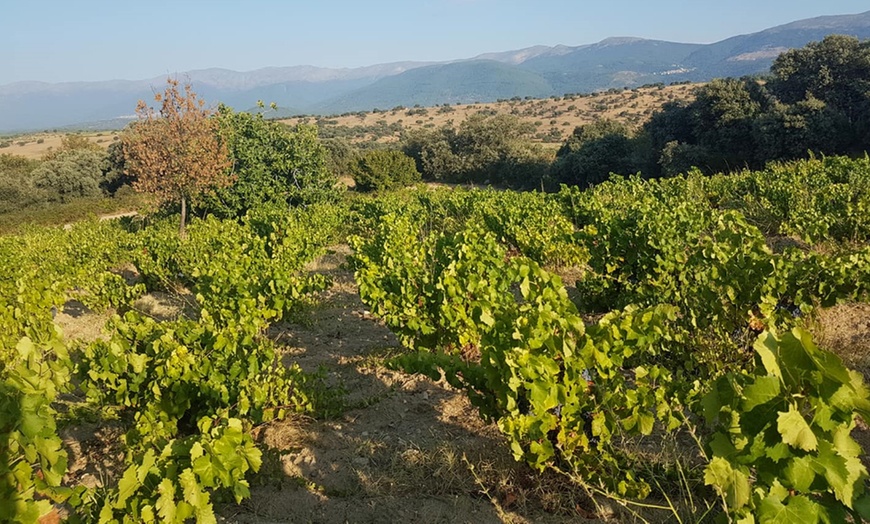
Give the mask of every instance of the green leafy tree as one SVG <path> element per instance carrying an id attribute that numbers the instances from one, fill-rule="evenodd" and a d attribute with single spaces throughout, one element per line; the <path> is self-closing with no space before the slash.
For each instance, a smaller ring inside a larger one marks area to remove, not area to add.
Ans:
<path id="1" fill-rule="evenodd" d="M 420 181 L 420 174 L 417 170 L 414 160 L 401 151 L 385 150 L 371 150 L 362 155 L 352 168 L 352 174 L 358 190 L 365 191 L 379 191 L 404 187 Z"/>
<path id="2" fill-rule="evenodd" d="M 221 135 L 227 144 L 235 181 L 232 185 L 221 188 L 201 201 L 200 210 L 224 216 L 241 216 L 251 209 L 264 204 L 293 205 L 307 205 L 315 203 L 336 201 L 341 195 L 336 176 L 328 170 L 328 152 L 318 139 L 316 128 L 312 126 L 298 126 L 294 131 L 282 124 L 265 120 L 262 115 L 237 112 L 226 106 L 219 106 L 217 117 Z"/>
<path id="3" fill-rule="evenodd" d="M 589 125 L 577 127 L 569 138 L 557 153 L 557 157 L 552 169 L 552 175 L 556 182 L 583 187 L 599 183 L 607 179 L 611 173 L 627 175 L 639 171 L 639 166 L 635 156 L 635 146 L 629 129 L 623 124 L 608 120 L 601 120 Z"/>
<path id="4" fill-rule="evenodd" d="M 701 166 L 705 166 L 709 157 L 709 151 L 702 146 L 674 141 L 670 141 L 663 147 L 658 161 L 661 175 L 667 177 L 687 173 L 694 168 Z"/>
<path id="5" fill-rule="evenodd" d="M 7 154 L 0 154 L 0 212 L 5 212 L 27 206 L 46 199 L 44 192 L 34 186 L 32 172 L 40 165 L 40 161 L 26 158 L 22 156 Z"/>
<path id="6" fill-rule="evenodd" d="M 711 153 L 707 161 L 713 171 L 727 170 L 742 167 L 756 158 L 755 143 L 752 132 L 754 120 L 762 113 L 762 106 L 756 95 L 762 92 L 752 89 L 755 80 L 717 79 L 699 89 L 692 105 L 692 114 L 696 144 L 706 148 Z"/>
<path id="7" fill-rule="evenodd" d="M 805 155 L 809 151 L 825 154 L 834 154 L 845 151 L 850 147 L 851 137 L 849 124 L 844 116 L 827 104 L 815 98 L 811 98 L 792 104 L 776 103 L 768 110 L 755 119 L 753 133 L 757 150 L 757 165 L 771 159 L 781 159 L 798 158 Z"/>
<path id="8" fill-rule="evenodd" d="M 813 42 L 802 48 L 788 51 L 776 59 L 771 68 L 772 78 L 769 84 L 770 91 L 784 103 L 795 104 L 805 100 L 818 100 L 828 105 L 848 123 L 853 138 L 847 146 L 853 149 L 865 148 L 870 134 L 870 41 L 861 42 L 856 37 L 841 35 L 831 35 L 819 42 Z"/>
<path id="9" fill-rule="evenodd" d="M 448 125 L 434 131 L 422 131 L 408 134 L 404 139 L 403 150 L 416 161 L 419 169 L 425 179 L 461 183 L 483 183 L 500 184 L 516 187 L 538 187 L 545 172 L 544 166 L 552 159 L 538 146 L 530 142 L 535 129 L 532 124 L 523 122 L 513 115 L 499 114 L 495 115 L 475 114 L 466 119 L 456 130 Z"/>
<path id="10" fill-rule="evenodd" d="M 426 180 L 445 181 L 458 178 L 462 172 L 462 159 L 454 150 L 452 145 L 455 141 L 456 133 L 452 127 L 446 126 L 436 130 L 419 129 L 409 132 L 403 139 L 403 150 L 409 156 L 415 159 L 418 170 Z"/>
<path id="11" fill-rule="evenodd" d="M 329 171 L 336 177 L 351 176 L 351 171 L 352 167 L 356 162 L 359 156 L 357 149 L 345 138 L 331 138 L 321 139 L 321 142 L 328 152 L 327 165 Z"/>
<path id="12" fill-rule="evenodd" d="M 106 192 L 114 195 L 121 187 L 128 186 L 132 186 L 134 179 L 127 172 L 122 143 L 118 141 L 111 144 L 107 149 L 104 167 L 104 175 L 101 184 L 101 188 Z"/>

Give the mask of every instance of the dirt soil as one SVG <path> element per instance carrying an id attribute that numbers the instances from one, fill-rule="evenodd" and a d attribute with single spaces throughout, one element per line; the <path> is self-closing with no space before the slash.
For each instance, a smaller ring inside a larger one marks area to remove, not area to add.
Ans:
<path id="1" fill-rule="evenodd" d="M 270 334 L 282 347 L 285 362 L 295 362 L 309 372 L 324 366 L 333 384 L 346 390 L 346 409 L 337 419 L 325 421 L 296 417 L 256 428 L 255 437 L 264 447 L 264 467 L 252 483 L 252 497 L 239 505 L 222 506 L 221 513 L 227 522 L 261 523 L 274 522 L 350 523 L 435 522 L 453 523 L 542 522 L 582 522 L 582 507 L 570 511 L 571 496 L 549 501 L 540 482 L 527 467 L 512 461 L 510 449 L 495 426 L 484 424 L 463 393 L 444 383 L 387 369 L 382 362 L 400 346 L 389 330 L 366 311 L 359 298 L 352 274 L 344 265 L 348 248 L 342 245 L 309 266 L 309 270 L 331 275 L 335 283 L 303 324 L 284 325 L 271 329 Z"/>

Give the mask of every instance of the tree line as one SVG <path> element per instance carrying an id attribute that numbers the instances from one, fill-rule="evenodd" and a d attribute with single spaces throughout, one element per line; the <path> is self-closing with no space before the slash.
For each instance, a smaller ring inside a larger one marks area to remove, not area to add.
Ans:
<path id="1" fill-rule="evenodd" d="M 695 168 L 711 173 L 763 167 L 768 161 L 796 159 L 814 154 L 862 154 L 870 144 L 870 44 L 849 36 L 835 35 L 782 54 L 774 62 L 769 76 L 716 79 L 698 88 L 692 101 L 668 102 L 637 130 L 609 119 L 578 127 L 552 158 L 530 142 L 531 132 L 518 119 L 505 115 L 473 117 L 459 126 L 407 133 L 403 142 L 403 151 L 414 158 L 424 179 L 463 183 L 490 183 L 519 188 L 542 187 L 556 189 L 562 184 L 586 187 L 604 181 L 613 173 L 625 175 L 639 173 L 648 178 L 672 176 Z"/>
<path id="2" fill-rule="evenodd" d="M 577 128 L 559 151 L 551 172 L 553 182 L 587 186 L 607 179 L 610 173 L 629 174 L 639 172 L 648 177 L 672 176 L 695 167 L 706 173 L 727 172 L 745 168 L 758 169 L 770 161 L 797 159 L 811 154 L 862 154 L 870 145 L 870 42 L 847 36 L 832 35 L 819 42 L 783 53 L 774 61 L 769 75 L 763 78 L 717 79 L 699 88 L 692 101 L 668 103 L 637 131 L 611 122 L 602 122 Z"/>
<path id="3" fill-rule="evenodd" d="M 870 44 L 848 36 L 835 35 L 783 54 L 773 62 L 769 76 L 718 79 L 698 88 L 692 101 L 667 103 L 638 129 L 606 119 L 577 128 L 555 153 L 533 142 L 535 127 L 510 114 L 476 114 L 459 124 L 405 132 L 400 142 L 386 145 L 385 149 L 358 149 L 339 137 L 318 138 L 317 127 L 304 125 L 290 127 L 255 114 L 236 112 L 225 106 L 207 110 L 190 88 L 170 79 L 164 92 L 157 96 L 158 110 L 140 102 L 137 119 L 106 152 L 80 136 L 68 135 L 60 148 L 38 161 L 0 154 L 0 213 L 42 202 L 62 202 L 80 197 L 112 195 L 131 187 L 155 194 L 168 209 L 227 217 L 244 215 L 249 209 L 265 205 L 293 206 L 338 200 L 343 190 L 339 177 L 353 178 L 359 191 L 387 190 L 421 181 L 491 185 L 521 189 L 557 189 L 562 184 L 587 187 L 607 179 L 613 173 L 625 175 L 639 173 L 648 178 L 671 176 L 695 168 L 711 173 L 763 167 L 768 161 L 800 158 L 812 154 L 862 154 L 870 143 Z"/>

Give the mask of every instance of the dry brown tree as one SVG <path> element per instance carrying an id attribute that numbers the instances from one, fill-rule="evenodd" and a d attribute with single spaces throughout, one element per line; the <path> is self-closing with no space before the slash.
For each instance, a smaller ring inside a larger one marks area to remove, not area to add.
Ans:
<path id="1" fill-rule="evenodd" d="M 181 215 L 179 234 L 184 237 L 189 202 L 204 192 L 230 185 L 234 179 L 229 170 L 231 163 L 226 144 L 220 139 L 217 120 L 211 117 L 213 113 L 193 91 L 189 83 L 180 88 L 178 80 L 169 78 L 164 93 L 155 95 L 155 100 L 162 106 L 158 112 L 140 100 L 136 110 L 138 120 L 124 131 L 121 138 L 127 174 L 134 177 L 133 187 L 138 191 L 154 194 L 160 203 L 175 202 L 180 203 Z"/>

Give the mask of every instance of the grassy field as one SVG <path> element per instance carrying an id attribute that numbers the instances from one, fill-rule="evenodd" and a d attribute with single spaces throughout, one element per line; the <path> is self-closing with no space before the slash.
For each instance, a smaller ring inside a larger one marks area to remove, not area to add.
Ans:
<path id="1" fill-rule="evenodd" d="M 98 145 L 103 148 L 107 148 L 114 141 L 118 140 L 118 131 L 99 131 L 83 133 L 66 133 L 50 131 L 17 135 L 0 139 L 0 145 L 6 144 L 5 148 L 0 146 L 0 154 L 12 154 L 31 159 L 40 159 L 47 153 L 60 147 L 62 138 L 69 134 L 77 134 Z"/>

